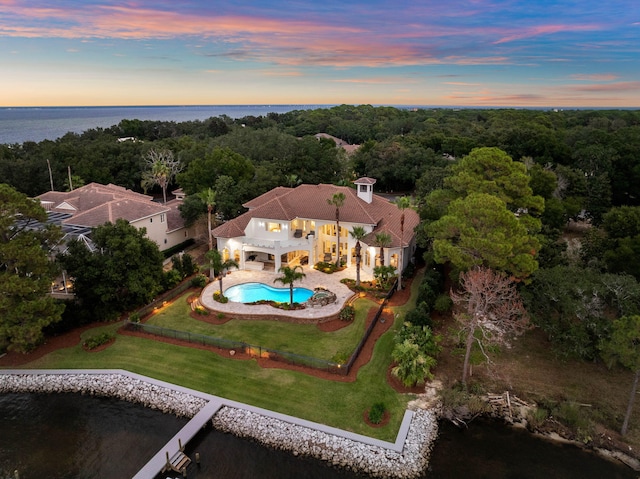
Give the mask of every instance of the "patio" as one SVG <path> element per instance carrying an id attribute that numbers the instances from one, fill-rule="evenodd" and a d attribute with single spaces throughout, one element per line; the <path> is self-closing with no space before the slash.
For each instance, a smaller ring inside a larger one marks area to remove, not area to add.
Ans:
<path id="1" fill-rule="evenodd" d="M 336 294 L 337 299 L 335 303 L 316 308 L 306 308 L 302 310 L 293 310 L 289 311 L 275 308 L 269 305 L 249 305 L 235 302 L 219 303 L 213 299 L 213 293 L 219 289 L 219 281 L 215 280 L 205 287 L 200 297 L 200 303 L 211 311 L 232 315 L 232 314 L 270 317 L 279 316 L 285 316 L 310 321 L 320 321 L 337 315 L 344 305 L 354 294 L 348 287 L 339 281 L 345 278 L 355 279 L 355 268 L 350 268 L 331 274 L 322 273 L 308 266 L 302 269 L 306 277 L 295 283 L 293 287 L 303 287 L 313 290 L 319 287 L 324 288 Z M 265 271 L 233 270 L 223 278 L 223 291 L 234 285 L 250 282 L 259 282 L 275 287 L 284 286 L 278 282 L 274 283 L 274 279 L 281 276 L 273 272 Z M 361 281 L 373 279 L 361 273 Z"/>

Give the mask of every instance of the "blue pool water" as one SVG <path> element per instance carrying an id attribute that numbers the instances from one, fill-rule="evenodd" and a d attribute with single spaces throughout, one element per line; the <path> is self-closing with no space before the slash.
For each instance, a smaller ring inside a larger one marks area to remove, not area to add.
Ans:
<path id="1" fill-rule="evenodd" d="M 231 287 L 226 290 L 224 294 L 230 301 L 244 303 L 250 303 L 262 300 L 270 300 L 278 302 L 284 302 L 288 303 L 290 299 L 290 292 L 289 288 L 275 288 L 262 283 L 253 282 L 240 284 Z M 293 291 L 293 298 L 294 302 L 301 303 L 305 302 L 313 295 L 313 291 L 306 288 L 295 287 Z"/>

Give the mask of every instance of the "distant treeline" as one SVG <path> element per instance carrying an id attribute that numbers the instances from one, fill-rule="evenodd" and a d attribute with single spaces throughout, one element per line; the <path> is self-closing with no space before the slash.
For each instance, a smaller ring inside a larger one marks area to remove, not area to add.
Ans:
<path id="1" fill-rule="evenodd" d="M 377 179 L 376 191 L 417 192 L 421 196 L 436 188 L 448 165 L 477 147 L 494 146 L 506 151 L 515 161 L 522 159 L 545 168 L 565 167 L 565 176 L 580 175 L 588 179 L 583 196 L 597 195 L 603 203 L 612 206 L 639 204 L 640 196 L 636 192 L 640 177 L 640 111 L 622 110 L 583 110 L 549 111 L 509 109 L 414 109 L 343 105 L 327 109 L 303 110 L 234 119 L 225 116 L 187 122 L 124 120 L 110 128 L 89 130 L 82 134 L 69 133 L 57 140 L 0 146 L 0 180 L 31 196 L 51 189 L 47 163 L 49 159 L 55 190 L 68 189 L 70 169 L 74 187 L 87 182 L 113 183 L 140 191 L 144 156 L 150 148 L 169 149 L 184 164 L 185 172 L 192 161 L 216 157 L 214 180 L 219 176 L 231 177 L 236 194 L 236 205 L 279 185 L 287 185 L 293 182 L 346 184 L 356 177 L 366 175 Z M 313 136 L 318 133 L 326 133 L 361 147 L 350 157 L 330 140 L 318 140 Z M 232 154 L 219 155 L 221 149 Z"/>

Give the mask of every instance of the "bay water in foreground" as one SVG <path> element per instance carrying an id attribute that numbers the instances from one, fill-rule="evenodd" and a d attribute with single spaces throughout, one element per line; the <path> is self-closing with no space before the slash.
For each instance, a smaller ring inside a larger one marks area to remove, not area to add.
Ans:
<path id="1" fill-rule="evenodd" d="M 0 478 L 13 478 L 13 470 L 19 470 L 21 479 L 50 478 L 130 478 L 188 421 L 119 400 L 71 394 L 2 394 L 0 398 Z M 571 445 L 560 444 L 538 438 L 522 430 L 507 427 L 493 422 L 476 420 L 462 431 L 449 423 L 442 423 L 439 437 L 434 449 L 429 470 L 424 473 L 424 479 L 484 478 L 499 479 L 574 479 L 632 479 L 639 475 L 620 463 L 609 461 Z M 200 463 L 189 466 L 188 479 L 238 479 L 259 477 L 265 479 L 319 479 L 323 478 L 352 479 L 364 477 L 353 472 L 336 470 L 319 461 L 265 448 L 254 442 L 207 428 L 202 430 L 187 446 L 186 452 L 194 460 L 196 451 L 200 456 Z M 157 477 L 182 477 L 175 473 Z"/>

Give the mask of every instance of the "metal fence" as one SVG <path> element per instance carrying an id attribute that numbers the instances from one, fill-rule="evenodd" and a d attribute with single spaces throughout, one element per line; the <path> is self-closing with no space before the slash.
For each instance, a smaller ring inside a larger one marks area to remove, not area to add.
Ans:
<path id="1" fill-rule="evenodd" d="M 192 281 L 193 277 L 189 277 L 181 282 L 179 285 L 163 294 L 150 303 L 144 306 L 136 311 L 140 318 L 143 318 L 154 310 L 154 308 L 161 306 L 165 301 L 169 301 L 175 298 L 184 292 L 192 287 Z"/>
<path id="2" fill-rule="evenodd" d="M 398 286 L 397 278 L 396 280 L 382 302 L 372 321 L 365 332 L 358 345 L 346 364 L 342 369 L 344 371 L 344 375 L 348 375 L 350 371 L 362 350 L 373 330 L 377 324 L 387 302 L 393 295 L 396 291 Z"/>
<path id="3" fill-rule="evenodd" d="M 155 335 L 227 350 L 234 350 L 243 352 L 257 358 L 266 358 L 294 365 L 321 370 L 340 375 L 348 375 L 356 361 L 370 335 L 377 324 L 387 302 L 393 295 L 397 289 L 398 284 L 397 280 L 385 297 L 372 321 L 367 328 L 358 345 L 345 365 L 317 358 L 267 348 L 242 342 L 185 331 L 175 330 L 137 322 L 125 321 L 125 327 L 135 331 L 141 331 Z M 155 301 L 138 311 L 140 316 L 143 317 L 165 301 L 174 298 L 191 287 L 190 281 L 186 281 L 168 294 L 159 298 Z"/>
<path id="4" fill-rule="evenodd" d="M 239 341 L 232 340 L 185 331 L 175 330 L 154 325 L 125 321 L 125 327 L 130 330 L 143 332 L 159 336 L 185 341 L 194 344 L 198 344 L 222 349 L 230 351 L 235 351 L 245 353 L 252 357 L 270 359 L 298 366 L 317 369 L 339 374 L 344 367 L 343 365 L 317 358 L 272 349 Z"/>

